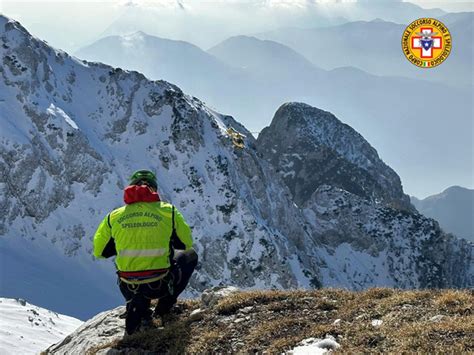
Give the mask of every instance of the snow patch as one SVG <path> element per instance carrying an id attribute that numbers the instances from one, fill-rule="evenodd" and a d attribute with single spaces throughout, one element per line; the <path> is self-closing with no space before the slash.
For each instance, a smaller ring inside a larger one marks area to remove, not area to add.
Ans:
<path id="1" fill-rule="evenodd" d="M 72 128 L 77 130 L 79 128 L 73 119 L 72 119 L 60 108 L 51 103 L 47 111 L 50 115 L 60 118 L 63 118 Z"/>
<path id="2" fill-rule="evenodd" d="M 0 352 L 2 355 L 19 354 L 37 354 L 51 345 L 61 340 L 78 328 L 83 322 L 75 318 L 56 313 L 46 309 L 32 305 L 21 299 L 0 298 Z"/>
<path id="3" fill-rule="evenodd" d="M 428 320 L 431 322 L 439 322 L 445 318 L 445 316 L 443 315 L 436 315 L 432 317 Z"/>
<path id="4" fill-rule="evenodd" d="M 374 327 L 380 327 L 383 323 L 383 321 L 379 319 L 374 319 L 371 321 L 371 325 Z"/>
<path id="5" fill-rule="evenodd" d="M 325 354 L 340 347 L 340 344 L 336 342 L 335 338 L 331 336 L 328 336 L 324 339 L 309 338 L 304 340 L 295 348 L 288 352 L 288 354 L 297 355 L 314 355 Z"/>

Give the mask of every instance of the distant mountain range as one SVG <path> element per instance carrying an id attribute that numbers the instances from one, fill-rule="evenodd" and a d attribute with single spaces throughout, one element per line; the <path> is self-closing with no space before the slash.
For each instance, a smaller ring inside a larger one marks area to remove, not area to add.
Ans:
<path id="1" fill-rule="evenodd" d="M 183 88 L 186 92 L 216 101 L 222 96 L 219 91 L 224 93 L 237 101 L 236 97 L 245 80 L 243 71 L 233 68 L 212 55 L 187 42 L 177 41 L 151 36 L 140 31 L 131 35 L 106 37 L 80 50 L 76 54 L 79 58 L 98 61 L 109 64 L 119 68 L 136 70 L 153 79 L 165 79 Z M 220 90 L 216 85 L 221 86 Z"/>
<path id="2" fill-rule="evenodd" d="M 470 178 L 471 126 L 472 92 L 443 84 L 414 79 L 376 76 L 353 67 L 338 68 L 329 71 L 319 68 L 295 50 L 276 42 L 245 36 L 231 37 L 206 52 L 189 43 L 158 38 L 141 33 L 132 35 L 107 37 L 77 52 L 78 57 L 141 72 L 151 79 L 166 79 L 176 84 L 188 93 L 201 98 L 209 105 L 222 112 L 232 113 L 253 132 L 258 132 L 267 125 L 275 110 L 284 101 L 301 101 L 332 112 L 363 134 L 401 175 L 406 187 L 413 191 L 412 181 L 420 181 L 428 174 L 437 176 L 437 181 L 427 181 L 424 187 L 430 192 L 441 183 L 447 184 L 456 179 L 467 184 Z M 404 59 L 406 65 L 414 67 Z"/>
<path id="3" fill-rule="evenodd" d="M 125 11 L 104 30 L 100 37 L 116 35 L 125 35 L 140 31 L 156 36 L 187 41 L 198 45 L 203 48 L 208 48 L 232 36 L 270 31 L 279 28 L 297 27 L 304 28 L 325 27 L 353 21 L 368 21 L 377 18 L 398 23 L 407 23 L 419 17 L 440 17 L 446 13 L 439 9 L 425 9 L 412 3 L 399 1 L 372 1 L 368 2 L 360 1 L 349 3 L 324 3 L 315 1 L 297 0 L 286 1 L 276 0 L 257 0 L 255 1 L 214 1 L 210 2 L 202 1 L 163 1 L 147 4 L 143 6 L 130 2 Z"/>
<path id="4" fill-rule="evenodd" d="M 259 75 L 263 78 L 279 78 L 283 75 L 286 80 L 291 79 L 298 81 L 304 78 L 302 75 L 306 75 L 313 72 L 321 75 L 325 72 L 318 68 L 299 53 L 282 44 L 272 41 L 263 41 L 254 37 L 244 36 L 236 36 L 230 38 L 211 48 L 207 52 L 232 67 L 243 69 L 255 75 Z"/>
<path id="5" fill-rule="evenodd" d="M 423 214 L 438 221 L 444 230 L 458 236 L 474 242 L 474 190 L 465 188 L 458 186 L 452 186 L 443 191 L 442 193 L 431 196 L 421 200 L 412 196 L 411 201 L 416 208 Z"/>
<path id="6" fill-rule="evenodd" d="M 474 18 L 474 13 L 455 13 L 438 18 L 445 23 L 450 31 L 455 46 L 447 61 L 434 70 L 421 70 L 407 61 L 401 49 L 400 41 L 405 28 L 408 23 L 401 24 L 380 20 L 351 22 L 333 26 L 309 29 L 293 28 L 284 28 L 265 33 L 257 34 L 257 38 L 272 40 L 286 45 L 300 53 L 316 65 L 326 69 L 333 69 L 338 67 L 353 66 L 374 74 L 386 76 L 405 76 L 419 79 L 435 81 L 459 87 L 467 88 L 472 91 L 473 79 L 472 75 L 465 75 L 472 71 L 473 55 L 473 43 L 472 38 Z"/>

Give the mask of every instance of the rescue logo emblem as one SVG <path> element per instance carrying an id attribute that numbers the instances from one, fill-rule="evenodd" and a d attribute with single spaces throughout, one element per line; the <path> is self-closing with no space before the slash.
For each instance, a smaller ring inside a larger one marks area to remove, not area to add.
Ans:
<path id="1" fill-rule="evenodd" d="M 437 66 L 444 62 L 451 52 L 452 46 L 452 41 L 450 33 L 447 27 L 441 21 L 431 18 L 421 18 L 414 21 L 406 27 L 402 37 L 402 49 L 406 58 L 413 64 L 422 68 L 429 68 Z"/>

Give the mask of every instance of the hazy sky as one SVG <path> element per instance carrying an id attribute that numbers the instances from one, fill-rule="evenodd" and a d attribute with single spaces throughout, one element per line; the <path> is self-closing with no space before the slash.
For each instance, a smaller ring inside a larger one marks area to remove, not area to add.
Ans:
<path id="1" fill-rule="evenodd" d="M 193 10 L 199 8 L 199 14 L 205 16 L 206 12 L 215 19 L 216 13 L 213 8 L 213 4 L 221 4 L 217 13 L 225 11 L 227 7 L 222 7 L 222 3 L 231 3 L 238 4 L 243 3 L 264 6 L 269 8 L 289 6 L 302 9 L 309 2 L 313 1 L 319 3 L 355 2 L 355 0 L 217 0 L 210 1 L 194 0 L 80 0 L 0 0 L 0 12 L 19 21 L 29 29 L 32 33 L 53 45 L 67 51 L 72 52 L 94 41 L 118 18 L 125 12 L 129 10 L 131 4 L 138 7 L 158 9 L 162 12 L 171 11 L 175 14 L 181 7 Z M 474 0 L 468 2 L 456 0 L 448 1 L 414 0 L 413 2 L 425 8 L 440 8 L 446 11 L 473 11 Z M 387 2 L 392 0 L 361 0 L 374 3 Z M 236 10 L 229 7 L 228 12 L 221 15 L 231 18 L 231 12 Z M 203 47 L 211 44 L 194 43 Z M 270 14 L 268 21 L 275 21 Z M 168 36 L 173 39 L 181 39 L 178 35 L 174 38 Z M 202 22 L 210 20 L 204 18 Z"/>

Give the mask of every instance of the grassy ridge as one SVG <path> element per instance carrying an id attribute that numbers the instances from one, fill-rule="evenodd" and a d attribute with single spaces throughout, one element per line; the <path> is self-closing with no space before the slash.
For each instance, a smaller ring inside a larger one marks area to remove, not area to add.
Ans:
<path id="1" fill-rule="evenodd" d="M 200 301 L 187 301 L 182 303 L 184 311 L 163 328 L 157 320 L 155 328 L 108 345 L 116 349 L 134 349 L 136 353 L 151 351 L 160 353 L 259 352 L 281 353 L 290 350 L 302 340 L 310 337 L 321 338 L 331 334 L 341 346 L 337 352 L 343 353 L 366 352 L 384 352 L 459 353 L 474 352 L 474 292 L 466 290 L 429 290 L 403 291 L 384 288 L 374 288 L 360 293 L 337 289 L 325 289 L 310 291 L 251 291 L 234 294 L 222 300 L 215 306 L 205 312 L 202 319 L 192 322 L 188 318 L 191 311 L 200 307 Z M 373 320 L 381 320 L 381 325 L 373 324 Z M 90 349 L 92 354 L 101 349 Z"/>

